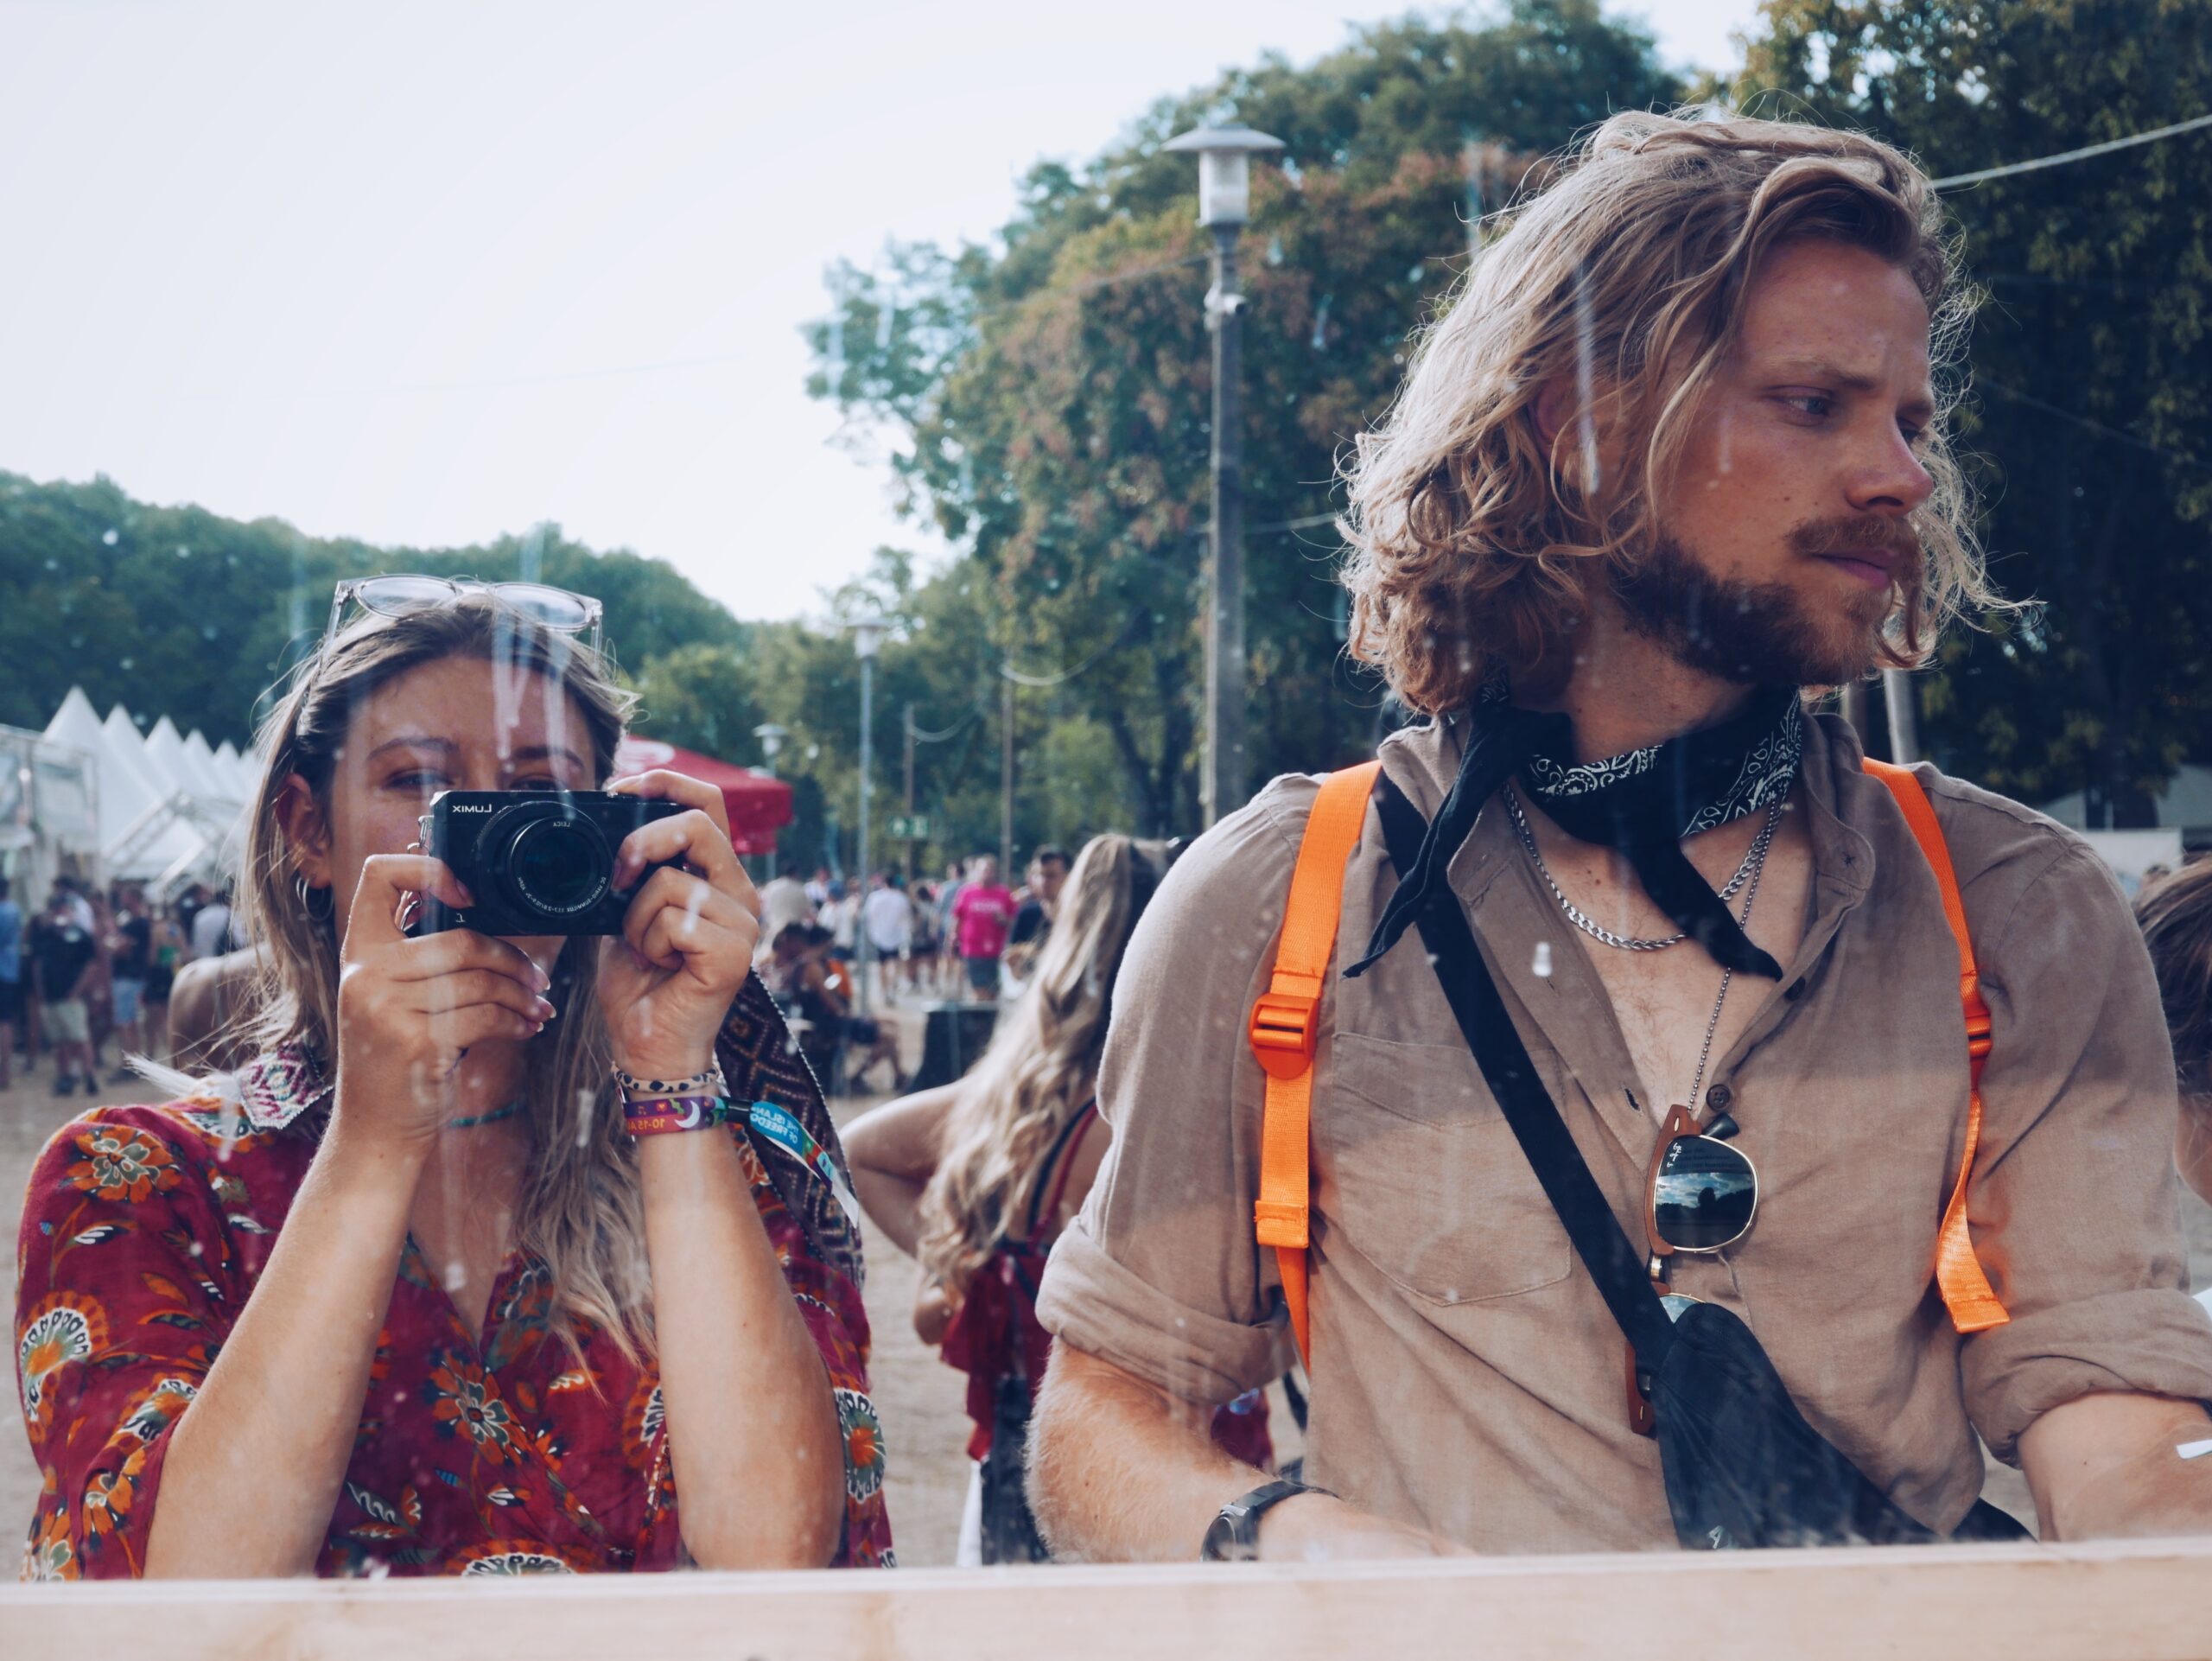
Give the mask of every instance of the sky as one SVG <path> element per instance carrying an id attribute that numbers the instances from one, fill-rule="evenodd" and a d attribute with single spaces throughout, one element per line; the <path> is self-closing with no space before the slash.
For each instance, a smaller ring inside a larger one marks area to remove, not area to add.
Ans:
<path id="1" fill-rule="evenodd" d="M 390 544 L 452 546 L 554 520 L 575 538 L 664 558 L 744 618 L 808 615 L 883 542 L 943 555 L 929 532 L 894 517 L 883 459 L 836 442 L 836 412 L 805 398 L 802 324 L 826 311 L 823 271 L 840 258 L 868 264 L 890 239 L 987 240 L 1014 208 L 1016 180 L 1037 160 L 1092 156 L 1153 102 L 1271 50 L 1306 62 L 1343 41 L 1349 24 L 1406 11 L 1344 0 L 1122 0 L 1110 9 L 1032 0 L 847 0 L 836 6 L 638 3 L 182 3 L 182 0 L 0 0 L 0 468 L 43 480 L 109 475 L 133 496 Z M 1648 0 L 1637 6 L 1671 64 L 1724 67 L 1755 0 Z"/>

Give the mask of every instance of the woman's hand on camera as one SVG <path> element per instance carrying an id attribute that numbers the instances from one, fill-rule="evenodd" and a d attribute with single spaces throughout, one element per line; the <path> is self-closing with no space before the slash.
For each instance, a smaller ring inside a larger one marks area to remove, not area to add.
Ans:
<path id="1" fill-rule="evenodd" d="M 448 866 L 429 856 L 384 855 L 365 859 L 342 939 L 338 993 L 338 1117 L 333 1130 L 413 1153 L 427 1149 L 449 1111 L 446 1083 L 467 1048 L 493 1041 L 526 1041 L 540 1031 L 554 1010 L 543 996 L 547 976 L 513 943 L 461 929 L 410 939 L 402 930 L 401 908 L 412 894 L 429 894 L 450 906 L 467 906 L 472 899 Z"/>
<path id="2" fill-rule="evenodd" d="M 614 886 L 628 887 L 649 867 L 661 865 L 640 887 L 627 907 L 621 940 L 607 943 L 599 977 L 599 996 L 617 1063 L 638 1076 L 689 1076 L 711 1063 L 715 1040 L 750 968 L 759 932 L 757 895 L 732 846 L 723 798 L 716 787 L 679 773 L 657 769 L 608 786 L 611 792 L 679 804 L 689 811 L 642 826 L 626 838 L 616 857 Z"/>

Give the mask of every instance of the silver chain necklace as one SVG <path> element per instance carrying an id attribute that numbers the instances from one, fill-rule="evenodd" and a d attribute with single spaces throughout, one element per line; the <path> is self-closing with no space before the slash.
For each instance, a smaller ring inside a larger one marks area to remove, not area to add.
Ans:
<path id="1" fill-rule="evenodd" d="M 1522 845 L 1569 921 L 1578 929 L 1608 946 L 1631 951 L 1655 951 L 1669 949 L 1688 939 L 1686 932 L 1662 938 L 1642 938 L 1622 935 L 1605 929 L 1577 907 L 1560 888 L 1542 857 L 1511 784 L 1507 785 L 1502 793 L 1510 818 Z M 1757 875 L 1778 824 L 1781 805 L 1779 799 L 1770 805 L 1765 823 L 1727 885 L 1719 891 L 1719 897 L 1725 904 Z"/>
<path id="2" fill-rule="evenodd" d="M 1569 901 L 1546 865 L 1510 783 L 1503 792 L 1508 810 L 1526 852 L 1569 920 L 1583 932 L 1609 945 L 1634 952 L 1664 950 L 1688 938 L 1685 932 L 1663 939 L 1643 939 L 1614 934 L 1591 920 Z M 1725 903 L 1748 886 L 1738 926 L 1747 927 L 1770 844 L 1779 822 L 1781 804 L 1778 799 L 1769 806 L 1766 820 L 1732 878 L 1719 896 Z M 1723 978 L 1704 1034 L 1698 1063 L 1686 1105 L 1694 1114 L 1724 1003 L 1732 983 L 1733 967 L 1724 967 Z"/>

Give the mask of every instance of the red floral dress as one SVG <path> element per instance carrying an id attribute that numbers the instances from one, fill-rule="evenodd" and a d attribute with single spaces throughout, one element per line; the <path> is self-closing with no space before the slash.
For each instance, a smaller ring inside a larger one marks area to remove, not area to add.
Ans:
<path id="1" fill-rule="evenodd" d="M 327 1093 L 302 1059 L 278 1055 L 238 1075 L 238 1098 L 92 1110 L 60 1131 L 32 1174 L 18 1243 L 17 1365 L 27 1428 L 44 1480 L 24 1566 L 26 1579 L 137 1575 L 168 1441 L 254 1286 L 317 1147 L 319 1115 L 301 1116 Z M 511 1256 L 497 1281 L 480 1344 L 409 1242 L 372 1365 L 353 1455 L 317 1564 L 321 1574 L 503 1574 L 671 1568 L 678 1562 L 677 1502 L 656 1368 L 629 1363 L 601 1328 L 578 1324 L 582 1361 L 553 1330 L 548 1271 L 536 1260 Z M 757 1205 L 829 1375 L 844 1434 L 847 1512 L 838 1563 L 887 1565 L 893 1558 L 881 1489 L 885 1449 L 866 1381 L 868 1325 L 853 1275 L 825 1263 L 784 1193 L 750 1141 L 737 1132 Z M 745 1422 L 745 1403 L 730 1403 L 733 1425 Z"/>

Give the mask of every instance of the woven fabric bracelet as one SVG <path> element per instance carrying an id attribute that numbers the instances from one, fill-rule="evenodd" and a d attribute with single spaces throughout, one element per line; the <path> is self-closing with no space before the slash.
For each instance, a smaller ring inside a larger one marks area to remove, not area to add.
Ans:
<path id="1" fill-rule="evenodd" d="M 699 1072 L 683 1079 L 641 1079 L 618 1066 L 613 1069 L 613 1075 L 623 1098 L 626 1100 L 674 1098 L 705 1094 L 727 1095 L 727 1084 L 718 1062 Z"/>
<path id="2" fill-rule="evenodd" d="M 686 1132 L 741 1122 L 747 1117 L 747 1107 L 720 1097 L 696 1096 L 679 1098 L 660 1098 L 624 1105 L 624 1128 L 633 1136 Z"/>

